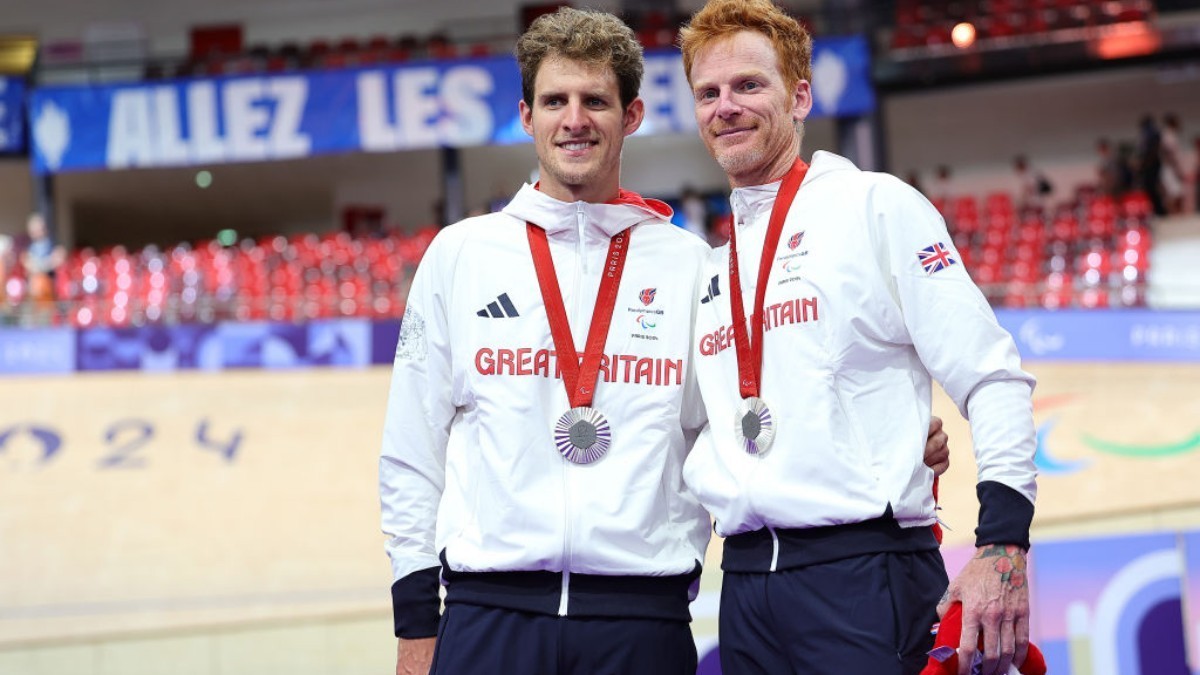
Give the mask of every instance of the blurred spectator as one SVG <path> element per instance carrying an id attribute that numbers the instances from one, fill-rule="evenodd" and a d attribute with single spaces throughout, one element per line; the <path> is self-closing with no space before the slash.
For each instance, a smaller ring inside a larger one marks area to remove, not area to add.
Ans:
<path id="1" fill-rule="evenodd" d="M 1098 188 L 1101 193 L 1116 197 L 1123 195 L 1130 191 L 1133 185 L 1133 169 L 1132 165 L 1133 147 L 1129 142 L 1121 142 L 1115 150 L 1108 138 L 1099 138 L 1096 143 Z"/>
<path id="2" fill-rule="evenodd" d="M 910 170 L 907 175 L 906 182 L 917 191 L 925 195 L 925 193 L 921 185 L 920 177 L 918 172 L 914 170 Z"/>
<path id="3" fill-rule="evenodd" d="M 1192 175 L 1194 183 L 1194 207 L 1197 212 L 1200 212 L 1200 136 L 1193 138 L 1196 162 Z"/>
<path id="4" fill-rule="evenodd" d="M 689 185 L 684 185 L 681 196 L 681 208 L 684 218 L 684 228 L 702 238 L 707 240 L 708 226 L 708 208 L 702 195 Z"/>
<path id="5" fill-rule="evenodd" d="M 449 220 L 447 217 L 447 201 L 443 198 L 439 197 L 431 202 L 430 212 L 431 214 L 431 222 L 419 229 L 425 229 L 430 228 L 439 229 L 451 222 L 455 222 L 462 219 Z"/>
<path id="6" fill-rule="evenodd" d="M 1111 195 L 1117 195 L 1118 175 L 1117 157 L 1108 138 L 1098 138 L 1096 143 L 1097 161 L 1097 172 L 1098 188 L 1101 193 Z"/>
<path id="7" fill-rule="evenodd" d="M 1124 195 L 1133 189 L 1135 182 L 1135 146 L 1129 142 L 1121 142 L 1117 148 L 1117 154 L 1114 165 L 1116 173 L 1116 184 L 1115 195 Z"/>
<path id="8" fill-rule="evenodd" d="M 1053 191 L 1053 186 L 1044 175 L 1030 167 L 1028 160 L 1024 155 L 1019 155 L 1014 158 L 1014 172 L 1017 183 L 1017 206 L 1022 209 L 1031 208 L 1037 209 L 1041 207 L 1044 198 L 1048 198 Z"/>
<path id="9" fill-rule="evenodd" d="M 54 302 L 54 277 L 58 268 L 65 258 L 65 253 L 50 237 L 45 219 L 40 213 L 32 213 L 27 220 L 28 245 L 21 258 L 22 264 L 28 276 L 29 290 L 30 297 L 36 307 L 46 309 Z"/>
<path id="10" fill-rule="evenodd" d="M 725 245 L 729 240 L 729 234 L 733 224 L 733 216 L 731 212 L 718 215 L 710 219 L 710 227 L 707 234 L 707 240 L 710 246 L 715 248 Z"/>
<path id="11" fill-rule="evenodd" d="M 7 288 L 8 276 L 8 272 L 11 266 L 11 259 L 13 247 L 13 238 L 6 234 L 0 233 L 0 322 L 2 322 L 8 311 L 8 293 Z"/>
<path id="12" fill-rule="evenodd" d="M 951 170 L 947 165 L 939 165 L 936 170 L 935 177 L 932 183 L 928 197 L 932 201 L 949 201 L 954 195 L 953 182 Z"/>
<path id="13" fill-rule="evenodd" d="M 0 233 L 0 285 L 2 285 L 7 278 L 13 247 L 13 241 L 12 237 L 6 234 Z M 0 288 L 0 294 L 4 291 Z"/>
<path id="14" fill-rule="evenodd" d="M 492 195 L 489 199 L 488 204 L 488 210 L 493 213 L 502 211 L 504 207 L 508 204 L 512 196 L 509 192 L 503 190 L 497 185 L 493 187 Z"/>
<path id="15" fill-rule="evenodd" d="M 1139 124 L 1139 140 L 1135 159 L 1136 169 L 1135 175 L 1136 183 L 1135 187 L 1145 192 L 1149 197 L 1155 214 L 1161 216 L 1166 215 L 1167 211 L 1162 189 L 1161 174 L 1162 165 L 1161 156 L 1161 133 L 1152 115 L 1144 115 Z"/>
<path id="16" fill-rule="evenodd" d="M 1185 190 L 1187 175 L 1183 162 L 1180 134 L 1180 122 L 1177 115 L 1170 113 L 1164 116 L 1160 142 L 1160 157 L 1162 166 L 1161 183 L 1166 209 L 1171 214 L 1183 214 Z"/>

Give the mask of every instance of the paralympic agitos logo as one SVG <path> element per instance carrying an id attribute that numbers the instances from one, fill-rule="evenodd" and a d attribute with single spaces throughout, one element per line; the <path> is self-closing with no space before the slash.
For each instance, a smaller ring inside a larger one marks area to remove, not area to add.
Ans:
<path id="1" fill-rule="evenodd" d="M 1080 439 L 1085 446 L 1099 453 L 1130 459 L 1150 460 L 1190 453 L 1200 448 L 1200 429 L 1189 438 L 1158 444 L 1143 444 L 1125 443 L 1102 439 L 1090 434 L 1081 434 Z M 1054 456 L 1049 447 L 1049 436 L 1059 421 L 1059 415 L 1053 415 L 1037 426 L 1036 437 L 1035 464 L 1039 472 L 1046 475 L 1069 475 L 1090 467 L 1092 458 L 1064 459 Z M 1068 394 L 1059 396 L 1046 397 L 1034 400 L 1034 411 L 1049 409 L 1069 404 L 1076 399 L 1075 395 Z"/>

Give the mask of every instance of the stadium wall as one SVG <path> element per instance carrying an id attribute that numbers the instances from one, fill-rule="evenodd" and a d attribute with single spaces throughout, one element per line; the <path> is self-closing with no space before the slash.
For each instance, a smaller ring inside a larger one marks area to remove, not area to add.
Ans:
<path id="1" fill-rule="evenodd" d="M 0 235 L 13 235 L 24 233 L 26 218 L 33 209 L 34 203 L 31 175 L 28 162 L 16 159 L 0 159 Z"/>
<path id="2" fill-rule="evenodd" d="M 1189 140 L 1200 131 L 1200 72 L 1193 67 L 1136 66 L 1082 74 L 1078 73 L 894 95 L 882 99 L 887 122 L 886 134 L 893 171 L 902 177 L 910 170 L 919 170 L 928 185 L 938 164 L 952 167 L 957 188 L 967 193 L 981 194 L 995 190 L 1017 191 L 1011 163 L 1016 154 L 1025 154 L 1034 168 L 1044 169 L 1058 190 L 1056 198 L 1066 197 L 1077 184 L 1095 184 L 1098 159 L 1095 149 L 1097 138 L 1108 137 L 1116 148 L 1121 141 L 1136 145 L 1138 120 L 1148 113 L 1161 122 L 1162 115 L 1174 111 L 1185 124 L 1180 139 L 1192 167 L 1196 159 Z"/>

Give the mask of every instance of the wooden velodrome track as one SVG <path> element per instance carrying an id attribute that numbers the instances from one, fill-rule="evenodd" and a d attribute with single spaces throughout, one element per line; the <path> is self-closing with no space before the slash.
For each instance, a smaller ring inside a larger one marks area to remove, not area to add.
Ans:
<path id="1" fill-rule="evenodd" d="M 0 563 L 0 646 L 36 643 L 366 611 L 386 613 L 390 576 L 377 524 L 376 463 L 389 371 L 377 368 L 365 370 L 86 375 L 5 379 L 0 395 Z M 1064 537 L 1113 529 L 1176 526 L 1200 512 L 1195 484 L 1200 468 L 1200 364 L 1029 364 L 1040 380 L 1034 405 L 1046 452 L 1034 537 Z M 951 525 L 946 544 L 968 543 L 975 524 L 974 467 L 967 425 L 939 391 L 934 406 L 951 431 L 954 465 L 942 486 L 943 518 Z M 719 584 L 714 545 L 703 584 L 710 591 Z M 47 458 L 44 438 L 61 441 Z"/>

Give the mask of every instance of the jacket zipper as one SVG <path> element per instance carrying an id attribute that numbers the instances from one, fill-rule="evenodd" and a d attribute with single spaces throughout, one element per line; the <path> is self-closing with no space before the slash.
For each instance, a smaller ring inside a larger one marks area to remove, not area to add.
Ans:
<path id="1" fill-rule="evenodd" d="M 780 549 L 780 545 L 777 533 L 774 527 L 766 526 L 771 536 L 773 546 L 771 563 L 770 564 L 770 572 L 776 572 L 777 568 Z"/>
<path id="2" fill-rule="evenodd" d="M 739 258 L 737 262 L 739 270 L 740 282 L 744 280 L 755 280 L 755 289 L 747 293 L 746 283 L 741 283 L 741 289 L 744 300 L 743 307 L 747 321 L 748 328 L 752 318 L 752 311 L 746 311 L 746 303 L 750 303 L 751 308 L 753 305 L 752 300 L 757 288 L 757 268 L 752 275 L 747 274 L 744 260 L 750 257 L 741 255 L 746 249 L 743 247 L 739 249 Z M 735 219 L 734 228 L 746 229 L 746 214 L 747 206 L 739 195 L 735 199 L 734 211 Z M 734 283 L 731 276 L 728 283 Z M 732 310 L 730 314 L 732 319 Z"/>
<path id="3" fill-rule="evenodd" d="M 576 219 L 578 233 L 577 250 L 582 267 L 582 273 L 586 274 L 587 270 L 587 262 L 584 236 L 586 223 L 583 202 L 576 203 Z"/>
<path id="4" fill-rule="evenodd" d="M 572 520 L 571 497 L 569 489 L 569 470 L 568 463 L 563 461 L 564 537 L 561 591 L 558 616 L 567 616 L 569 609 L 570 570 L 572 555 L 571 539 L 572 535 Z M 581 291 L 584 277 L 587 272 L 587 253 L 585 243 L 585 232 L 586 222 L 583 203 L 577 203 L 576 208 L 577 240 L 577 252 L 574 278 L 575 300 L 576 298 L 573 326 L 581 326 L 583 304 Z"/>

